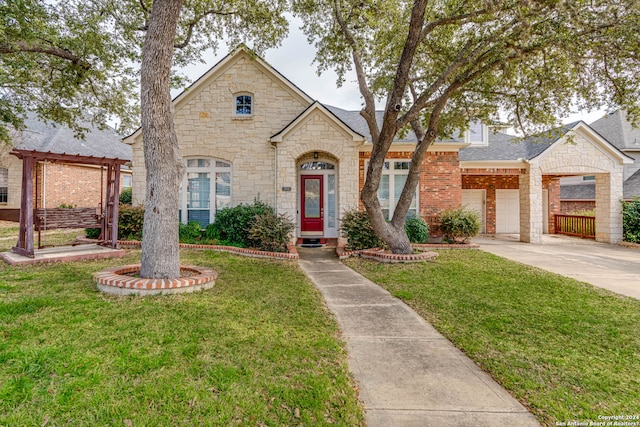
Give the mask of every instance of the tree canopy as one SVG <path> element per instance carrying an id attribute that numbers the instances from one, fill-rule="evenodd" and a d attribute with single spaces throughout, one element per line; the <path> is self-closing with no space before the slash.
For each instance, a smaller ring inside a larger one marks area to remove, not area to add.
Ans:
<path id="1" fill-rule="evenodd" d="M 104 127 L 108 118 L 117 117 L 127 129 L 138 121 L 134 102 L 137 78 L 129 61 L 133 50 L 119 34 L 120 30 L 93 4 L 77 1 L 48 2 L 33 0 L 8 0 L 0 3 L 0 140 L 9 141 L 8 127 L 21 128 L 25 111 L 34 111 L 43 119 L 65 124 L 81 133 L 80 117 L 85 121 L 89 119 L 96 125 Z"/>
<path id="2" fill-rule="evenodd" d="M 626 109 L 632 117 L 637 117 L 640 76 L 639 38 L 640 4 L 637 0 L 441 0 L 434 1 L 421 0 L 298 0 L 293 3 L 296 11 L 303 19 L 305 32 L 318 48 L 316 59 L 320 70 L 334 68 L 342 79 L 347 70 L 355 69 L 364 103 L 361 115 L 366 119 L 372 136 L 373 148 L 361 197 L 377 233 L 397 252 L 410 251 L 403 227 L 410 202 L 418 181 L 418 169 L 430 144 L 438 137 L 445 137 L 467 128 L 472 121 L 508 123 L 529 132 L 550 128 L 575 109 L 588 110 L 605 106 Z M 377 197 L 383 161 L 395 136 L 409 128 L 414 131 L 418 140 L 406 184 L 390 224 L 384 220 Z M 384 119 L 379 124 L 374 117 L 376 99 L 386 99 Z"/>

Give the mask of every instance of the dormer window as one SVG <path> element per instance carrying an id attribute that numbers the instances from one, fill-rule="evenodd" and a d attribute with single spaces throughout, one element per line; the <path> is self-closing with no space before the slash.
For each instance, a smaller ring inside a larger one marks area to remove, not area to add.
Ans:
<path id="1" fill-rule="evenodd" d="M 240 94 L 235 96 L 235 113 L 236 117 L 251 117 L 253 113 L 253 97 L 249 94 Z"/>
<path id="2" fill-rule="evenodd" d="M 488 145 L 488 127 L 484 125 L 480 122 L 475 121 L 470 123 L 469 129 L 465 133 L 465 142 L 471 143 L 473 145 Z"/>

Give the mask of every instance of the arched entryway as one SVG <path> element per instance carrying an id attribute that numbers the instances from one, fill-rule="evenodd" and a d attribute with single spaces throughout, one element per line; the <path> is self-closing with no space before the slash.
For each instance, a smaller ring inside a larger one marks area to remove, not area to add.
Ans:
<path id="1" fill-rule="evenodd" d="M 297 162 L 298 178 L 298 193 L 297 212 L 298 236 L 302 238 L 337 238 L 339 231 L 338 214 L 339 210 L 338 183 L 338 159 L 328 153 L 315 151 L 300 157 Z"/>

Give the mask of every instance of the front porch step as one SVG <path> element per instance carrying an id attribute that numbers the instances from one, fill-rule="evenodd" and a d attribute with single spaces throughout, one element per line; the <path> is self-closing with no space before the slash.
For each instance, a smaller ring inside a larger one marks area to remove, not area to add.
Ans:
<path id="1" fill-rule="evenodd" d="M 315 248 L 328 246 L 331 247 L 337 247 L 337 238 L 312 237 L 302 237 L 297 239 L 296 245 L 299 246 L 309 248 Z"/>

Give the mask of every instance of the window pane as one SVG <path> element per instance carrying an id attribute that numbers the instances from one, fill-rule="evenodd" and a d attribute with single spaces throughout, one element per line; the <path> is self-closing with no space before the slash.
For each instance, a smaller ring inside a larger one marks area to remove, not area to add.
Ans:
<path id="1" fill-rule="evenodd" d="M 0 168 L 0 203 L 7 203 L 8 201 L 8 169 L 6 168 Z"/>
<path id="2" fill-rule="evenodd" d="M 483 134 L 483 127 L 482 123 L 478 122 L 473 122 L 470 124 L 470 128 L 468 132 L 469 136 L 469 142 L 474 143 L 479 143 L 483 142 L 484 135 Z"/>
<path id="3" fill-rule="evenodd" d="M 187 208 L 194 209 L 209 209 L 210 205 L 210 173 L 187 173 L 188 182 L 187 197 L 188 197 L 187 204 Z"/>
<path id="4" fill-rule="evenodd" d="M 227 168 L 232 166 L 228 163 L 223 161 L 216 160 L 215 164 L 217 168 L 218 167 L 223 167 Z"/>
<path id="5" fill-rule="evenodd" d="M 411 162 L 409 161 L 402 161 L 398 162 L 394 162 L 394 169 L 397 170 L 409 170 L 410 168 Z"/>
<path id="6" fill-rule="evenodd" d="M 312 162 L 309 162 L 302 164 L 300 168 L 303 170 L 334 170 L 335 166 L 332 164 L 325 162 L 321 162 L 316 161 Z"/>
<path id="7" fill-rule="evenodd" d="M 206 159 L 188 159 L 187 162 L 187 167 L 192 168 L 206 168 L 210 167 L 211 163 L 210 160 Z"/>
<path id="8" fill-rule="evenodd" d="M 386 219 L 389 219 L 389 208 L 390 204 L 389 197 L 389 175 L 382 175 L 381 178 L 380 185 L 378 191 L 378 198 L 380 202 L 382 209 Z"/>
<path id="9" fill-rule="evenodd" d="M 390 161 L 389 163 L 388 161 L 383 163 L 383 168 L 381 169 L 385 170 L 389 170 L 390 166 Z"/>
<path id="10" fill-rule="evenodd" d="M 231 201 L 231 176 L 229 172 L 216 172 L 216 212 L 227 207 L 230 207 Z"/>
<path id="11" fill-rule="evenodd" d="M 406 175 L 394 175 L 394 209 L 397 204 L 400 197 L 408 176 Z M 410 210 L 416 210 L 416 196 L 415 191 L 410 205 Z"/>
<path id="12" fill-rule="evenodd" d="M 209 223 L 209 210 L 188 210 L 188 221 L 195 221 L 199 223 L 202 228 L 206 228 Z"/>
<path id="13" fill-rule="evenodd" d="M 335 188 L 335 175 L 330 175 L 327 177 L 328 193 L 328 204 L 327 208 L 328 210 L 328 227 L 332 228 L 336 226 L 336 211 Z"/>
<path id="14" fill-rule="evenodd" d="M 305 198 L 304 196 L 305 218 L 320 218 L 320 179 L 304 179 L 304 190 Z"/>
<path id="15" fill-rule="evenodd" d="M 241 95 L 236 97 L 236 115 L 250 115 L 252 107 L 252 100 L 251 96 L 247 95 Z"/>

